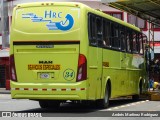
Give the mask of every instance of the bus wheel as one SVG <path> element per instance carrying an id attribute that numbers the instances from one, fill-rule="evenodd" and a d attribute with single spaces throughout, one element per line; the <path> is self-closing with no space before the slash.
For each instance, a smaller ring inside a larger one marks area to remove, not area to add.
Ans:
<path id="1" fill-rule="evenodd" d="M 60 107 L 60 103 L 62 102 L 58 101 L 48 101 L 42 100 L 38 102 L 40 103 L 39 104 L 41 108 L 50 108 L 54 109 L 55 108 L 59 108 Z"/>
<path id="2" fill-rule="evenodd" d="M 101 108 L 107 108 L 109 104 L 110 90 L 109 92 L 110 88 L 109 90 L 109 85 L 107 83 L 105 91 L 105 95 L 104 98 L 96 101 L 98 107 Z"/>
<path id="3" fill-rule="evenodd" d="M 47 101 L 42 101 L 44 100 L 40 101 L 39 100 L 39 104 L 41 108 L 48 108 L 48 104 Z"/>
<path id="4" fill-rule="evenodd" d="M 61 102 L 57 100 L 55 101 L 48 101 L 48 103 L 49 107 L 47 108 L 51 108 L 54 109 L 55 107 L 55 109 L 60 107 L 60 104 Z"/>

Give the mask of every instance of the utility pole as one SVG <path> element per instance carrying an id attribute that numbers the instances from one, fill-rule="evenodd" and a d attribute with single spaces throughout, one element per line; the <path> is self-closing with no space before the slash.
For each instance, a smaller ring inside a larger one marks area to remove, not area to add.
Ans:
<path id="1" fill-rule="evenodd" d="M 5 0 L 1 0 L 1 11 L 0 9 L 1 15 L 1 22 L 2 32 L 1 30 L 2 34 L 2 49 L 8 48 L 9 46 L 9 30 L 8 19 L 9 21 L 8 16 L 8 2 Z"/>

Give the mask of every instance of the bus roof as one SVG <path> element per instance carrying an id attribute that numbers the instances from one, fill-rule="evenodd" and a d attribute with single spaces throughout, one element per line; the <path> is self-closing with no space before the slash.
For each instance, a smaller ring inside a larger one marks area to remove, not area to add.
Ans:
<path id="1" fill-rule="evenodd" d="M 53 5 L 60 6 L 67 6 L 76 7 L 74 6 L 78 7 L 82 6 L 86 6 L 87 5 L 77 2 L 30 2 L 32 3 L 27 3 L 17 4 L 16 8 L 17 7 L 29 7 L 42 6 L 55 6 Z"/>
<path id="2" fill-rule="evenodd" d="M 119 19 L 111 16 L 112 15 L 109 15 L 101 11 L 97 10 L 94 9 L 84 4 L 77 2 L 31 2 L 33 3 L 28 3 L 18 4 L 15 9 L 27 7 L 31 7 L 46 6 L 55 6 L 53 5 L 60 6 L 65 6 L 78 7 L 82 7 L 88 10 L 88 11 L 100 16 L 104 17 L 110 20 L 118 23 L 127 27 L 135 30 L 139 32 L 140 32 L 140 29 L 137 27 L 133 25 Z"/>

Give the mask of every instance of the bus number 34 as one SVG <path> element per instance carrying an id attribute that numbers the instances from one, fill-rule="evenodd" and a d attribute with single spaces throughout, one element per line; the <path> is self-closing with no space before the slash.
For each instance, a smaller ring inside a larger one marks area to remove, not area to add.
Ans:
<path id="1" fill-rule="evenodd" d="M 65 70 L 64 74 L 64 78 L 67 80 L 73 80 L 75 76 L 75 72 L 71 69 L 66 69 L 68 70 Z"/>

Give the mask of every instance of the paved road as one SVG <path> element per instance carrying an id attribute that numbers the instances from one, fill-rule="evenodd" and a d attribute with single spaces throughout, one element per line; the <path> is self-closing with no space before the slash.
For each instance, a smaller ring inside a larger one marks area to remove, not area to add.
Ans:
<path id="1" fill-rule="evenodd" d="M 17 113 L 45 113 L 44 117 L 45 116 L 63 117 L 63 116 L 71 118 L 71 119 L 75 117 L 89 117 L 104 117 L 108 115 L 110 115 L 114 113 L 120 113 L 123 111 L 135 111 L 135 113 L 137 113 L 136 111 L 144 111 L 149 112 L 156 111 L 160 111 L 160 101 L 154 101 L 144 100 L 136 101 L 136 102 L 129 99 L 125 99 L 113 100 L 110 101 L 110 105 L 109 108 L 105 109 L 98 109 L 94 106 L 84 106 L 81 104 L 72 104 L 66 103 L 68 104 L 62 104 L 60 108 L 58 110 L 50 109 L 41 109 L 37 101 L 33 101 L 24 99 L 15 100 L 17 99 L 11 99 L 10 94 L 0 94 L 0 111 L 13 111 Z M 118 117 L 119 120 L 121 120 L 122 117 Z M 113 120 L 116 117 L 112 117 Z M 134 117 L 130 118 L 132 119 L 136 118 Z M 160 118 L 156 118 L 157 120 Z"/>

